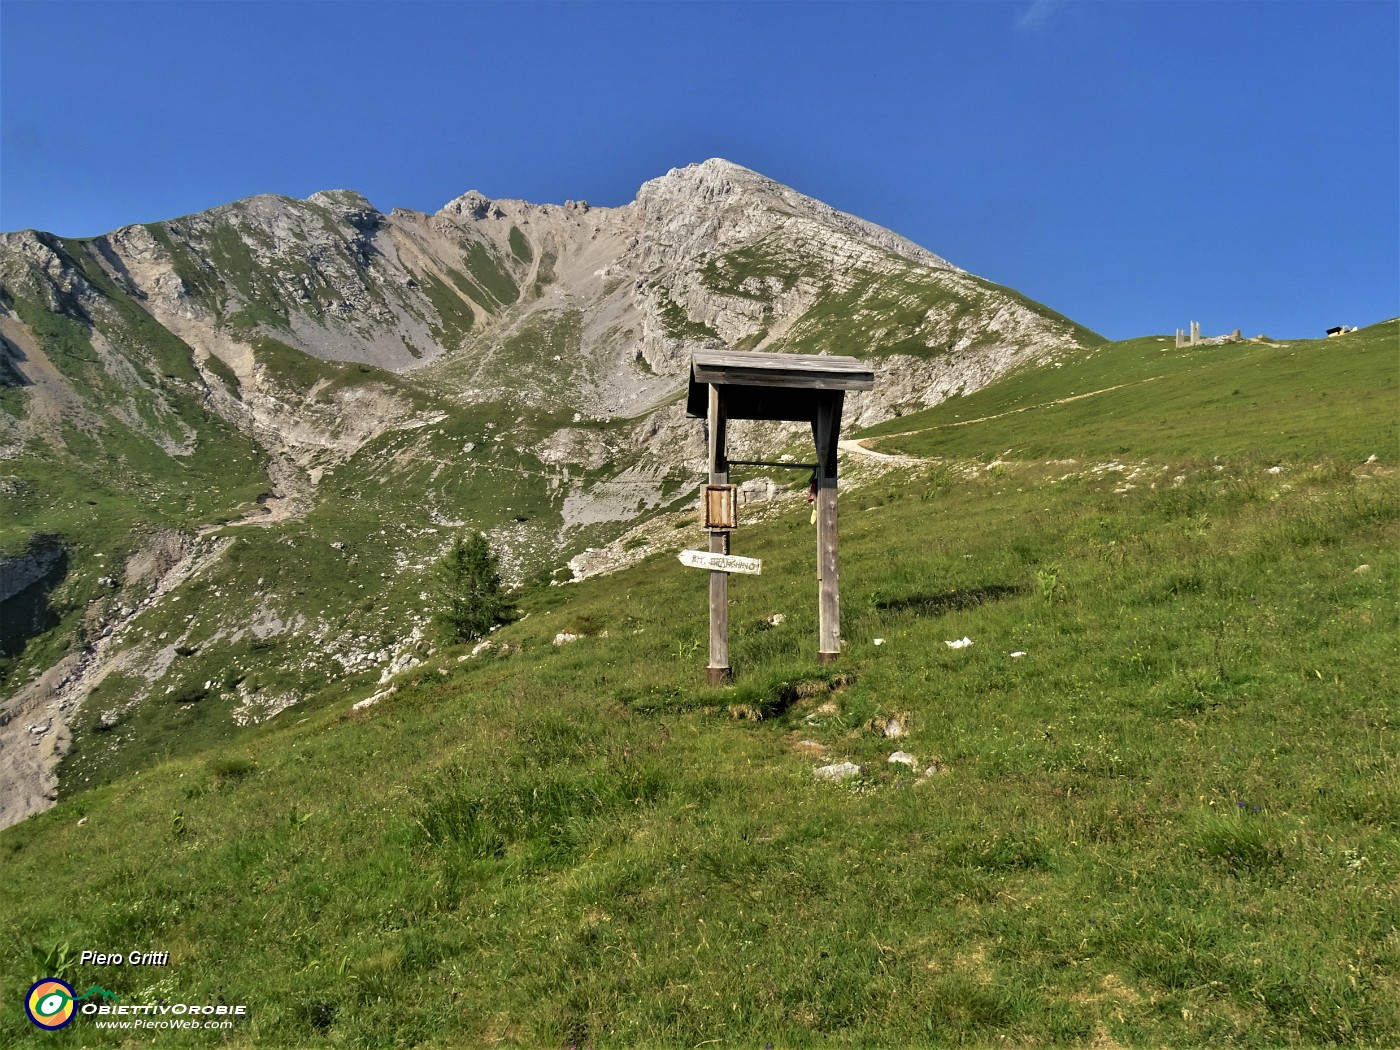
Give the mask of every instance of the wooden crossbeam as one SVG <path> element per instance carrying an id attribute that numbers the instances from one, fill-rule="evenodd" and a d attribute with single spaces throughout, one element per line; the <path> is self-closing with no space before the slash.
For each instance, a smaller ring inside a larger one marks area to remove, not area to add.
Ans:
<path id="1" fill-rule="evenodd" d="M 773 461 L 747 460 L 728 460 L 729 466 L 759 466 L 790 469 L 815 470 L 819 464 L 811 463 L 800 463 Z"/>

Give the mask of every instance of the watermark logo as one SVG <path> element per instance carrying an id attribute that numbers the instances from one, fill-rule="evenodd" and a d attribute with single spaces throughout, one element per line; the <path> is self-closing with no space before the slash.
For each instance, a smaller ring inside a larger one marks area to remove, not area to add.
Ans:
<path id="1" fill-rule="evenodd" d="M 32 984 L 25 998 L 26 1015 L 34 1025 L 46 1031 L 56 1031 L 69 1025 L 78 1014 L 89 1016 L 97 1028 L 136 1029 L 194 1029 L 225 1030 L 233 1027 L 236 1020 L 247 1016 L 248 1006 L 244 1004 L 185 1002 L 125 1003 L 120 995 L 94 984 L 80 996 L 68 982 L 55 977 L 46 977 Z"/>
<path id="2" fill-rule="evenodd" d="M 70 984 L 58 978 L 45 978 L 33 984 L 26 997 L 26 1012 L 32 1023 L 45 1030 L 58 1030 L 70 1024 L 76 1012 L 76 1004 L 95 996 L 103 1000 L 121 1002 L 119 996 L 95 984 L 79 997 Z M 93 1012 L 97 1007 L 83 1007 L 83 1012 Z"/>
<path id="3" fill-rule="evenodd" d="M 74 989 L 66 982 L 56 978 L 44 978 L 32 985 L 26 997 L 25 1004 L 26 1012 L 32 1023 L 42 1029 L 53 1031 L 63 1028 L 72 1022 L 76 1014 Z"/>

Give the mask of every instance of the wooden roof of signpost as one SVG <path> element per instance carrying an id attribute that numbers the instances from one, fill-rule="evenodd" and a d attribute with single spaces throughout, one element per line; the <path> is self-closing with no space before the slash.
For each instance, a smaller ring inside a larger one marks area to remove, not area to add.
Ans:
<path id="1" fill-rule="evenodd" d="M 815 421 L 817 405 L 823 392 L 873 389 L 874 375 L 873 367 L 853 357 L 708 350 L 693 353 L 687 404 L 688 415 L 704 418 L 708 410 L 708 386 L 719 387 L 727 419 Z"/>

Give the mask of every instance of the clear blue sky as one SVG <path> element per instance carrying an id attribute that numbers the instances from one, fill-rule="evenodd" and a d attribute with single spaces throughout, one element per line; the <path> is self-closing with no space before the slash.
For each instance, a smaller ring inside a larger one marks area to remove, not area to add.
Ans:
<path id="1" fill-rule="evenodd" d="M 1308 337 L 1335 323 L 1365 325 L 1400 313 L 1400 2 L 1125 3 L 1043 0 L 931 3 L 83 3 L 0 0 L 0 230 L 35 227 L 67 235 L 91 235 L 267 192 L 303 197 L 321 188 L 356 188 L 377 205 L 432 211 L 471 187 L 495 197 L 625 204 L 642 181 L 689 162 L 720 155 L 905 235 L 973 272 L 1012 287 L 1113 338 L 1202 324 L 1204 331 Z"/>

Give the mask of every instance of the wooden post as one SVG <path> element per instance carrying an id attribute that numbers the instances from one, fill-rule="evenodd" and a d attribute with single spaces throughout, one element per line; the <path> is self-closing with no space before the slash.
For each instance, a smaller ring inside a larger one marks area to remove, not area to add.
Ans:
<path id="1" fill-rule="evenodd" d="M 708 670 L 708 680 L 711 685 L 724 684 L 732 679 L 728 650 L 728 573 L 712 570 L 709 589 L 710 656 Z M 726 454 L 726 418 L 719 390 L 716 385 L 710 384 L 708 392 L 709 466 L 709 482 L 713 485 L 729 484 L 729 469 Z M 730 554 L 729 532 L 711 532 L 709 548 L 712 553 Z"/>
<path id="2" fill-rule="evenodd" d="M 819 663 L 826 664 L 834 662 L 840 651 L 837 481 L 837 449 L 844 391 L 826 391 L 819 394 L 813 428 L 818 461 L 816 502 L 817 522 L 817 556 L 819 591 Z"/>

